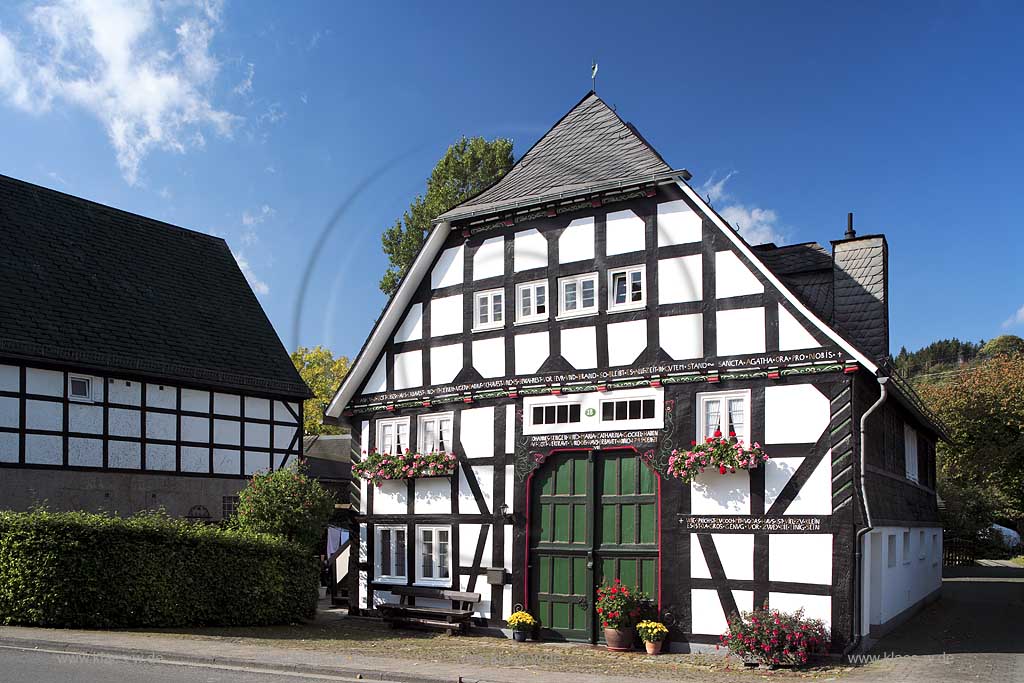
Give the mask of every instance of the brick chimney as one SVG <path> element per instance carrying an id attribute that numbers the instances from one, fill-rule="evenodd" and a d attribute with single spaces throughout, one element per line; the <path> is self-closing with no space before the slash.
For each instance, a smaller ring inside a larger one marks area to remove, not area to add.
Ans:
<path id="1" fill-rule="evenodd" d="M 840 331 L 846 334 L 849 340 L 873 359 L 883 360 L 889 356 L 888 275 L 888 251 L 886 239 L 882 234 L 857 237 L 853 229 L 852 214 L 849 214 L 846 239 L 832 241 L 834 290 L 833 309 L 833 321 Z"/>

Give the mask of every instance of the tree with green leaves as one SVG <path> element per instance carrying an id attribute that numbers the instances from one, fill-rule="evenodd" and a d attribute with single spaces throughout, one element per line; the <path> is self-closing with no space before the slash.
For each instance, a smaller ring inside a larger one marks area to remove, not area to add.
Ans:
<path id="1" fill-rule="evenodd" d="M 390 296 L 396 291 L 401 280 L 411 265 L 431 228 L 431 223 L 436 217 L 478 194 L 505 175 L 513 165 L 512 149 L 514 145 L 510 139 L 500 138 L 488 141 L 482 137 L 462 138 L 451 145 L 432 171 L 424 195 L 418 195 L 404 214 L 394 225 L 386 229 L 382 237 L 383 248 L 390 264 L 379 284 L 381 291 Z"/>
<path id="2" fill-rule="evenodd" d="M 344 356 L 334 357 L 333 353 L 325 347 L 319 345 L 312 348 L 299 346 L 291 355 L 292 361 L 302 378 L 314 393 L 314 398 L 308 399 L 304 405 L 304 431 L 305 435 L 340 434 L 341 430 L 337 427 L 323 424 L 324 410 L 333 397 L 341 382 L 348 371 L 350 363 L 348 358 Z"/>

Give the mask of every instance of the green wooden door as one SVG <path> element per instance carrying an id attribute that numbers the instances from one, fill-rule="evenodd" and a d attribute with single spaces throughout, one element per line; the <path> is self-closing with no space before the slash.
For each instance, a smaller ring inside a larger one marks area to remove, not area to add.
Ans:
<path id="1" fill-rule="evenodd" d="M 656 597 L 658 547 L 657 540 L 657 485 L 654 474 L 632 453 L 606 452 L 556 454 L 551 457 L 533 481 L 531 524 L 531 601 L 544 628 L 543 635 L 550 638 L 595 642 L 602 633 L 593 611 L 594 587 L 602 581 L 617 578 Z"/>

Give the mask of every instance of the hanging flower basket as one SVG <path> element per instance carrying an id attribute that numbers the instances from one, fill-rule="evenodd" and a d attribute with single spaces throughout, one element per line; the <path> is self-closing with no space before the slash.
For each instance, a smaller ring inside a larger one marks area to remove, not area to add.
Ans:
<path id="1" fill-rule="evenodd" d="M 717 470 L 723 475 L 756 468 L 760 464 L 770 459 L 756 442 L 747 448 L 731 431 L 728 437 L 723 437 L 721 431 L 716 431 L 713 437 L 707 437 L 703 443 L 692 442 L 690 451 L 673 450 L 668 463 L 669 473 L 687 483 L 707 469 Z"/>
<path id="2" fill-rule="evenodd" d="M 407 449 L 403 453 L 397 454 L 378 453 L 375 449 L 364 455 L 363 461 L 352 466 L 353 475 L 379 488 L 384 481 L 449 476 L 453 474 L 456 466 L 456 457 L 453 453 L 438 452 L 425 454 L 412 452 Z"/>

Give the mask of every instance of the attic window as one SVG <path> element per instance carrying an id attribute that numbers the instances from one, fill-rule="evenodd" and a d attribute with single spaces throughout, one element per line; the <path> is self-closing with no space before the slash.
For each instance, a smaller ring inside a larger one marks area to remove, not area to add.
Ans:
<path id="1" fill-rule="evenodd" d="M 69 376 L 68 381 L 68 398 L 75 401 L 92 401 L 92 379 L 88 377 L 74 376 Z"/>

